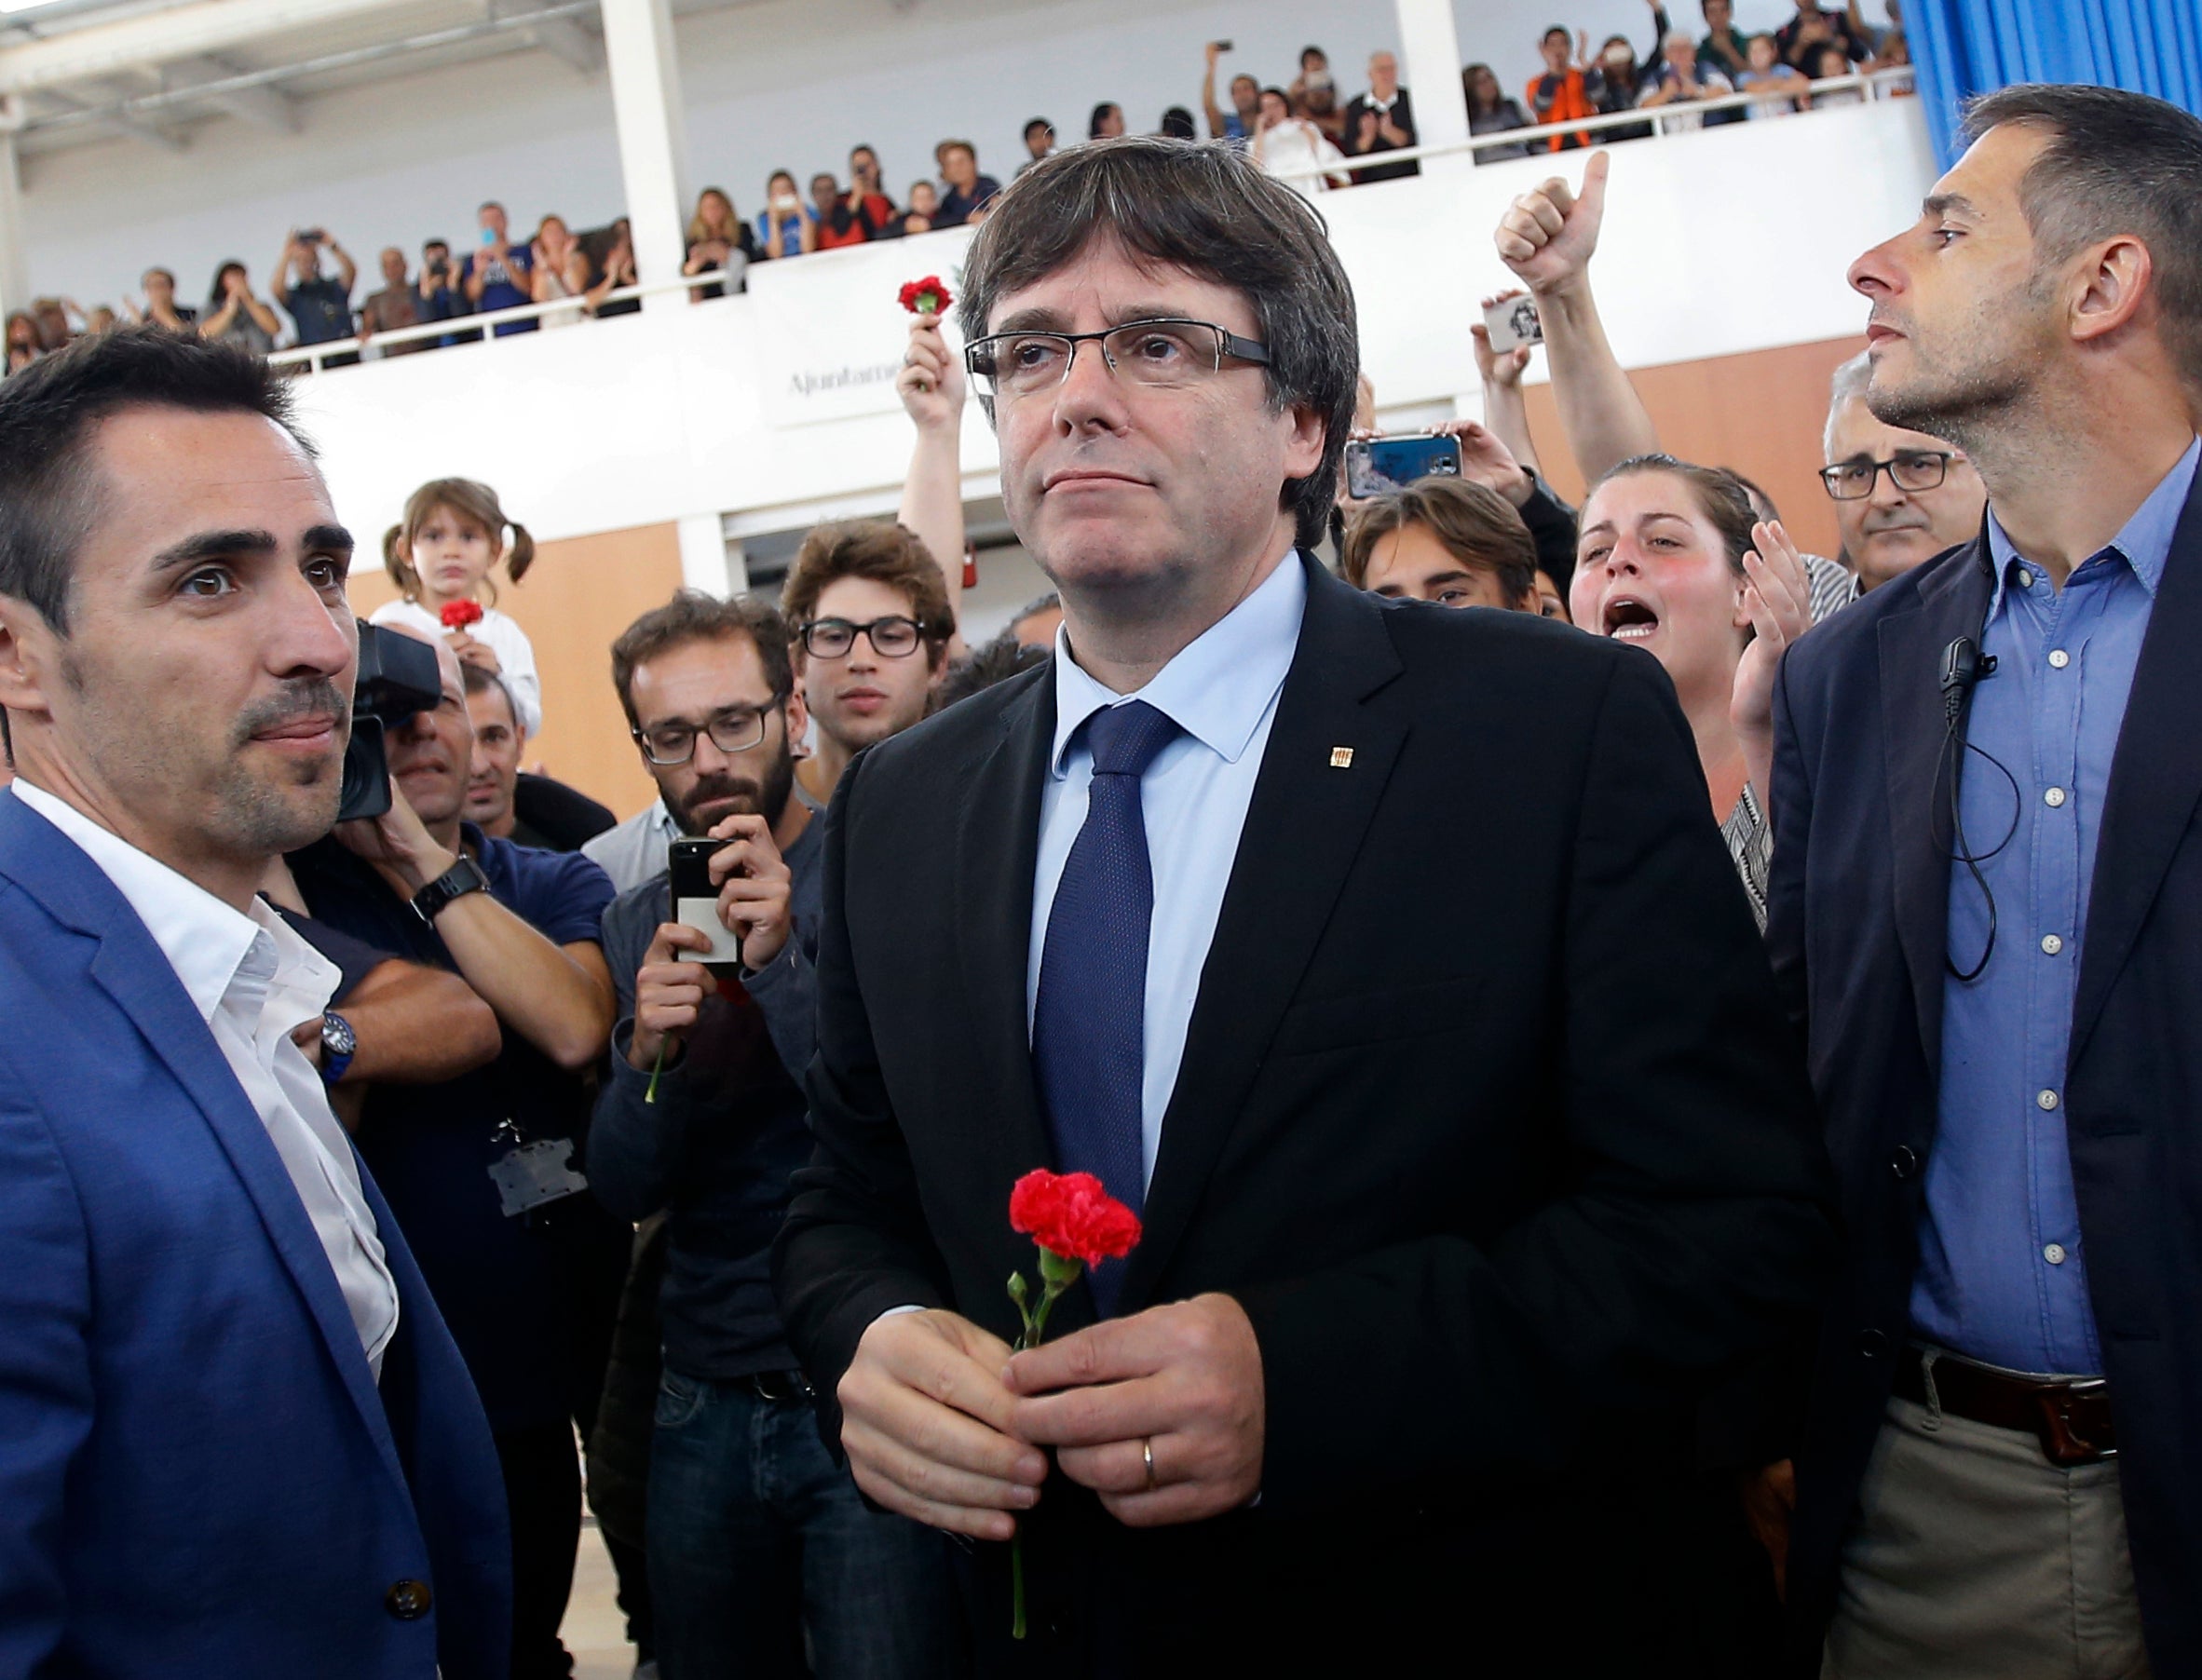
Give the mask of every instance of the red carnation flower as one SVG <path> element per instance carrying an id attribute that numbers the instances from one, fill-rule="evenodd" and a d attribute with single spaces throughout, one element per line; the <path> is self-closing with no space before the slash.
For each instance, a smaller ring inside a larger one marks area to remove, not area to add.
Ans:
<path id="1" fill-rule="evenodd" d="M 945 312 L 954 300 L 944 282 L 936 276 L 929 276 L 904 284 L 900 290 L 899 300 L 902 306 L 912 313 L 938 315 Z"/>
<path id="2" fill-rule="evenodd" d="M 1036 1305 L 1023 1272 L 1013 1272 L 1007 1289 L 1025 1324 L 1014 1348 L 1020 1351 L 1039 1346 L 1054 1302 L 1076 1281 L 1083 1267 L 1123 1256 L 1136 1245 L 1142 1235 L 1141 1222 L 1128 1206 L 1109 1195 L 1097 1176 L 1084 1172 L 1061 1174 L 1038 1169 L 1016 1181 L 1010 1198 L 1010 1218 L 1013 1230 L 1032 1235 L 1040 1250 L 1040 1296 Z M 1026 1618 L 1023 1565 L 1022 1527 L 1012 1538 L 1013 1638 L 1026 1638 Z"/>
<path id="3" fill-rule="evenodd" d="M 1042 1170 L 1025 1174 L 1013 1188 L 1009 1213 L 1013 1230 L 1032 1235 L 1040 1246 L 1064 1258 L 1093 1264 L 1126 1255 L 1140 1239 L 1142 1227 L 1138 1217 L 1121 1202 L 1108 1194 L 1099 1179 L 1088 1172 L 1058 1174 Z"/>
<path id="4" fill-rule="evenodd" d="M 469 599 L 450 601 L 442 606 L 440 616 L 442 626 L 449 630 L 459 630 L 480 621 L 483 616 L 483 609 L 477 602 Z"/>

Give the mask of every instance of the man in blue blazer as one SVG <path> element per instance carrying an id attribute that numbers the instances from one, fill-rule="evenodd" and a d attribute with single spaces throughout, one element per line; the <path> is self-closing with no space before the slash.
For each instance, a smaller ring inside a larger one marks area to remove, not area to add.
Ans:
<path id="1" fill-rule="evenodd" d="M 1885 423 L 1951 440 L 1976 462 L 1990 496 L 1982 535 L 1881 589 L 1801 641 L 1778 681 L 1771 945 L 1793 1010 L 1808 1024 L 1811 1066 L 1843 1195 L 1850 1259 L 1823 1320 L 1787 1565 L 1799 1675 L 2053 1679 L 2202 1673 L 2202 1464 L 2192 1441 L 2202 1397 L 2202 518 L 2194 404 L 2202 385 L 2202 123 L 2165 103 L 2108 88 L 2015 87 L 1971 109 L 1972 148 L 1934 190 L 1917 224 L 1858 260 L 1850 278 L 1870 300 L 1869 406 Z"/>
<path id="2" fill-rule="evenodd" d="M 277 377 L 257 360 L 212 344 L 142 328 L 90 340 L 0 386 L 0 700 L 12 738 L 18 780 L 0 796 L 0 1675 L 224 1676 L 225 1680 L 504 1680 L 510 1627 L 509 1544 L 497 1464 L 472 1386 L 394 1224 L 334 1119 L 312 1062 L 335 971 L 254 896 L 271 859 L 326 832 L 337 809 L 358 636 L 343 590 L 351 549 Z"/>

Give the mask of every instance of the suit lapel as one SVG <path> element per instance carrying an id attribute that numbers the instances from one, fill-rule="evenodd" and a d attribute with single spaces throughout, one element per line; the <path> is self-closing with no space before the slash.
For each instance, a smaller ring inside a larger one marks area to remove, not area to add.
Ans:
<path id="1" fill-rule="evenodd" d="M 1372 700 L 1403 669 L 1375 603 L 1309 563 L 1307 603 L 1298 649 L 1283 689 L 1199 988 L 1147 1199 L 1144 1237 L 1127 1263 L 1121 1308 L 1128 1313 L 1145 1305 L 1180 1240 L 1336 902 L 1407 733 L 1406 717 Z M 1332 749 L 1352 748 L 1350 765 L 1333 765 Z"/>
<path id="2" fill-rule="evenodd" d="M 1923 586 L 1919 606 L 1886 617 L 1879 627 L 1880 674 L 1896 932 L 1910 979 L 1920 1037 L 1928 1069 L 1939 1068 L 1950 873 L 1947 812 L 1937 812 L 1937 788 L 1946 789 L 1949 768 L 1942 752 L 1947 728 L 1938 679 L 1944 649 L 1958 637 L 1980 638 L 1992 589 L 1984 532 Z"/>
<path id="3" fill-rule="evenodd" d="M 983 1145 L 973 1158 L 981 1188 L 999 1207 L 1005 1234 L 1008 1192 L 1016 1176 L 1053 1160 L 1030 1058 L 1026 1002 L 1026 978 L 1041 793 L 1054 725 L 1054 688 L 1045 670 L 1001 714 L 1001 732 L 972 777 L 966 794 L 957 864 L 958 932 L 979 1066 L 975 1124 L 984 1128 Z"/>
<path id="4" fill-rule="evenodd" d="M 2115 979 L 2127 958 L 2202 793 L 2202 738 L 2193 726 L 2202 712 L 2202 671 L 2192 651 L 2202 630 L 2202 480 L 2196 481 L 2177 527 L 2141 648 L 2114 755 L 2087 906 L 2087 928 L 2078 982 L 2068 1065 L 2077 1063 Z"/>
<path id="5" fill-rule="evenodd" d="M 15 878 L 57 921 L 100 942 L 89 974 L 130 1019 L 152 1053 L 168 1068 L 217 1140 L 250 1198 L 293 1285 L 297 1288 L 384 1461 L 401 1484 L 404 1478 L 369 1366 L 333 1268 L 274 1144 L 171 966 L 120 892 L 75 845 L 16 799 L 0 799 L 0 852 Z"/>

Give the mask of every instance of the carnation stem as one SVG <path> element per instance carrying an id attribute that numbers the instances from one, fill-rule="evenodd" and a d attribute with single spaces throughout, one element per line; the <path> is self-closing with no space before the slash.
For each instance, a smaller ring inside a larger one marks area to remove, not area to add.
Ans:
<path id="1" fill-rule="evenodd" d="M 665 1043 L 661 1040 L 654 1063 L 650 1079 L 646 1091 L 645 1103 L 654 1104 L 659 1078 L 663 1070 L 665 1059 Z"/>
<path id="2" fill-rule="evenodd" d="M 1021 1640 L 1026 1636 L 1026 1616 L 1024 1576 L 1023 1535 L 1021 1529 L 1013 1537 L 1012 1549 L 1013 1592 L 1013 1638 Z"/>

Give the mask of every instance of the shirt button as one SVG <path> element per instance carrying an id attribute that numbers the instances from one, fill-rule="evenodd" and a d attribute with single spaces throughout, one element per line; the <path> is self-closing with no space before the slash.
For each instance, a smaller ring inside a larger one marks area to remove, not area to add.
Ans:
<path id="1" fill-rule="evenodd" d="M 2066 1258 L 2066 1251 L 2061 1244 L 2053 1242 L 2046 1245 L 2043 1251 L 2043 1258 L 2051 1266 L 2060 1266 Z"/>
<path id="2" fill-rule="evenodd" d="M 2045 954 L 2055 955 L 2060 953 L 2063 947 L 2063 942 L 2060 937 L 2053 933 L 2044 936 L 2040 943 L 2041 949 Z"/>
<path id="3" fill-rule="evenodd" d="M 2014 575 L 2014 581 L 2020 589 L 2030 589 L 2033 582 L 2032 576 L 2029 570 L 2020 567 Z"/>
<path id="4" fill-rule="evenodd" d="M 2046 791 L 2044 796 L 2046 804 L 2052 807 L 2060 807 L 2065 804 L 2067 797 L 2066 790 L 2059 787 L 2051 787 Z"/>
<path id="5" fill-rule="evenodd" d="M 2053 669 L 2062 670 L 2070 664 L 2069 653 L 2062 649 L 2056 649 L 2049 652 L 2047 657 L 2048 662 Z"/>
<path id="6" fill-rule="evenodd" d="M 2038 1106 L 2045 1111 L 2053 1111 L 2059 1106 L 2059 1099 L 2057 1091 L 2045 1089 L 2039 1092 L 2036 1099 Z"/>

